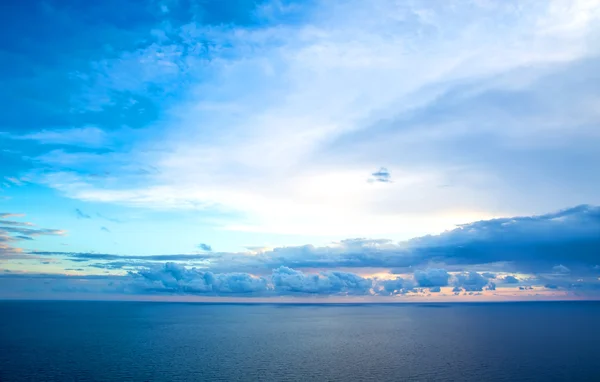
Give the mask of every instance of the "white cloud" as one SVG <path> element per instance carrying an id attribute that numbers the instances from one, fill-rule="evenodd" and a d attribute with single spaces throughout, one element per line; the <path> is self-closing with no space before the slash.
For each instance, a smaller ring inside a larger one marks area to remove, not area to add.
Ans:
<path id="1" fill-rule="evenodd" d="M 454 102 L 473 99 L 492 90 L 530 90 L 539 78 L 595 53 L 587 37 L 597 32 L 598 6 L 589 1 L 573 2 L 566 12 L 558 3 L 505 4 L 434 3 L 417 6 L 400 5 L 391 1 L 373 3 L 352 1 L 341 4 L 323 3 L 306 24 L 231 29 L 193 24 L 164 28 L 170 34 L 177 33 L 183 43 L 168 39 L 167 34 L 144 50 L 126 53 L 118 61 L 97 63 L 100 85 L 123 91 L 143 91 L 149 82 L 168 89 L 181 77 L 195 84 L 183 102 L 173 108 L 153 131 L 162 131 L 156 141 L 146 140 L 128 155 L 132 161 L 150 163 L 159 170 L 134 187 L 125 175 L 113 185 L 88 180 L 75 183 L 47 181 L 73 198 L 157 208 L 210 208 L 238 212 L 236 220 L 226 222 L 222 228 L 236 231 L 350 236 L 402 233 L 403 238 L 447 229 L 456 224 L 512 212 L 529 213 L 557 206 L 534 205 L 531 211 L 514 211 L 499 165 L 484 166 L 471 157 L 457 164 L 452 160 L 464 156 L 464 150 L 476 149 L 490 131 L 505 138 L 520 134 L 517 144 L 534 145 L 545 120 L 525 127 L 511 120 L 501 127 L 468 105 L 457 120 L 434 123 L 423 117 L 408 127 L 382 129 L 383 125 L 408 119 L 427 107 L 431 119 L 448 110 L 435 111 L 436 102 L 455 91 Z M 370 184 L 364 180 L 381 165 L 394 173 L 394 183 Z M 184 48 L 201 51 L 207 38 L 213 42 L 205 57 L 183 56 Z M 494 104 L 510 113 L 517 107 L 501 100 Z M 587 113 L 581 121 L 597 122 L 597 116 Z M 457 137 L 471 145 L 453 147 Z M 533 173 L 535 164 L 522 166 Z"/>
<path id="2" fill-rule="evenodd" d="M 104 147 L 108 142 L 108 136 L 102 129 L 92 126 L 86 126 L 88 127 L 66 129 L 48 130 L 43 130 L 19 136 L 12 136 L 13 139 L 33 140 L 43 144 L 52 144 L 69 145 L 89 147 Z"/>

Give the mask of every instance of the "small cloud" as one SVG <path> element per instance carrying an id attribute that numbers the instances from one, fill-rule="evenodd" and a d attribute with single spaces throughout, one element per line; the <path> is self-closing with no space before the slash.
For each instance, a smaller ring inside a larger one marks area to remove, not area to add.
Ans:
<path id="1" fill-rule="evenodd" d="M 445 269 L 428 269 L 426 270 L 417 270 L 414 274 L 414 278 L 417 283 L 419 287 L 436 287 L 447 286 L 450 275 L 448 273 Z"/>
<path id="2" fill-rule="evenodd" d="M 110 233 L 112 232 L 106 227 L 102 226 L 100 229 L 105 232 Z"/>
<path id="3" fill-rule="evenodd" d="M 116 223 L 121 223 L 122 221 L 118 219 L 106 216 L 102 214 L 98 213 L 96 213 L 96 216 L 102 219 L 103 219 Z"/>
<path id="4" fill-rule="evenodd" d="M 78 219 L 91 219 L 91 216 L 85 213 L 81 210 L 78 208 L 76 208 L 75 211 L 76 215 Z"/>
<path id="5" fill-rule="evenodd" d="M 12 136 L 11 139 L 28 140 L 36 141 L 41 144 L 62 145 L 66 145 L 90 147 L 104 147 L 107 142 L 107 135 L 102 129 L 92 126 L 88 126 L 86 127 L 56 130 L 43 130 L 35 133 L 18 136 Z"/>
<path id="6" fill-rule="evenodd" d="M 27 222 L 21 222 L 9 220 L 0 220 L 0 225 L 9 226 L 34 226 L 34 224 Z"/>
<path id="7" fill-rule="evenodd" d="M 506 283 L 511 284 L 515 284 L 519 283 L 520 280 L 517 278 L 511 275 L 509 275 L 505 277 L 504 276 L 503 281 Z"/>
<path id="8" fill-rule="evenodd" d="M 5 177 L 5 180 L 11 183 L 16 186 L 22 186 L 25 184 L 22 181 L 14 177 Z"/>
<path id="9" fill-rule="evenodd" d="M 561 263 L 560 265 L 557 265 L 552 268 L 553 272 L 557 274 L 566 274 L 570 273 L 570 269 L 565 266 L 564 267 Z"/>
<path id="10" fill-rule="evenodd" d="M 482 291 L 489 283 L 488 279 L 482 276 L 477 272 L 464 272 L 466 273 L 456 274 L 453 284 L 458 287 L 462 288 L 467 292 L 471 292 Z"/>
<path id="11" fill-rule="evenodd" d="M 0 218 L 18 217 L 23 217 L 24 215 L 25 214 L 8 213 L 0 213 Z"/>
<path id="12" fill-rule="evenodd" d="M 14 237 L 22 240 L 35 240 L 31 237 L 22 235 L 18 235 Z"/>
<path id="13" fill-rule="evenodd" d="M 391 175 L 387 168 L 383 167 L 382 166 L 379 170 L 371 174 L 372 176 L 373 177 L 369 179 L 369 182 L 375 182 L 390 183 L 391 181 Z"/>
<path id="14" fill-rule="evenodd" d="M 212 251 L 212 247 L 210 245 L 203 243 L 202 243 L 198 245 L 198 247 L 200 250 L 209 252 Z"/>

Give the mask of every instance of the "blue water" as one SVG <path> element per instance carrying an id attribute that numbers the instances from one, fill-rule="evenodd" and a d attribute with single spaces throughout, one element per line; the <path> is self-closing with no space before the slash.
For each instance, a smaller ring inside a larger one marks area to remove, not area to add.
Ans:
<path id="1" fill-rule="evenodd" d="M 109 381 L 252 381 L 356 381 L 559 381 L 600 381 L 600 302 L 466 304 L 332 305 L 239 305 L 117 302 L 34 302 L 0 301 L 0 381 Z"/>

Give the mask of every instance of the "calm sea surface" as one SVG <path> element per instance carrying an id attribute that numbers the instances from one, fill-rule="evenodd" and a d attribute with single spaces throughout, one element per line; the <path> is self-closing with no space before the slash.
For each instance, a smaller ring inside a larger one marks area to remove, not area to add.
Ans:
<path id="1" fill-rule="evenodd" d="M 310 381 L 568 381 L 600 381 L 600 303 L 566 302 L 473 304 L 325 305 L 241 305 L 111 302 L 34 302 L 0 301 L 0 381 L 195 381 Z"/>

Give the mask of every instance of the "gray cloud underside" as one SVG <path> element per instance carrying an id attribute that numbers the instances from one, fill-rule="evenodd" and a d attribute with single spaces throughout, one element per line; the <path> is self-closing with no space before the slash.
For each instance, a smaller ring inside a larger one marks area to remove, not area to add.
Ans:
<path id="1" fill-rule="evenodd" d="M 128 270 L 128 275 L 119 282 L 123 290 L 135 293 L 249 294 L 254 295 L 274 294 L 391 295 L 408 293 L 415 290 L 429 290 L 435 293 L 442 287 L 454 287 L 457 293 L 496 290 L 496 283 L 506 286 L 517 284 L 527 289 L 532 284 L 549 289 L 597 290 L 600 269 L 600 207 L 580 206 L 558 212 L 538 216 L 495 219 L 467 224 L 435 236 L 427 236 L 400 243 L 396 243 L 383 239 L 348 239 L 327 247 L 303 246 L 277 248 L 250 256 L 246 253 L 183 254 L 163 255 L 121 255 L 94 253 L 52 252 L 37 251 L 19 254 L 20 258 L 57 258 L 67 262 L 97 261 L 83 267 L 87 271 L 100 268 L 110 271 L 120 269 Z M 404 275 L 391 280 L 370 279 L 353 272 L 339 271 L 356 268 L 367 274 L 367 269 L 388 269 Z M 18 239 L 7 233 L 31 232 L 28 228 L 4 227 L 4 236 L 0 235 L 0 244 Z M 503 268 L 519 273 L 529 273 L 531 278 L 523 280 L 512 275 L 496 276 Z"/>
<path id="2" fill-rule="evenodd" d="M 31 251 L 29 254 L 43 256 L 55 256 L 66 257 L 74 261 L 75 259 L 80 260 L 117 260 L 121 261 L 134 260 L 157 261 L 194 261 L 207 260 L 215 256 L 206 254 L 176 254 L 154 255 L 118 255 L 112 254 L 92 253 L 70 252 Z M 123 264 L 127 264 L 125 261 Z"/>
<path id="3" fill-rule="evenodd" d="M 4 293 L 28 291 L 32 291 L 31 285 L 38 285 L 41 291 L 91 293 L 116 293 L 138 295 L 183 295 L 260 297 L 293 295 L 302 296 L 386 296 L 403 295 L 411 293 L 438 293 L 442 291 L 440 286 L 431 286 L 424 288 L 416 277 L 398 278 L 392 280 L 363 277 L 352 272 L 324 271 L 316 273 L 308 273 L 282 266 L 273 270 L 269 276 L 257 276 L 243 272 L 215 273 L 195 268 L 191 268 L 171 262 L 140 271 L 130 272 L 124 276 L 97 275 L 79 276 L 7 273 L 0 276 L 0 284 Z M 496 291 L 496 284 L 486 279 L 477 272 L 468 272 L 449 276 L 447 283 L 442 286 L 453 286 L 453 294 L 480 292 L 485 290 Z M 559 284 L 547 282 L 543 285 L 519 287 L 523 290 L 543 290 L 566 289 L 572 291 L 600 291 L 598 285 L 582 283 L 567 283 Z M 426 269 L 422 271 L 432 277 L 438 276 L 445 273 L 440 269 Z"/>
<path id="4" fill-rule="evenodd" d="M 202 262 L 207 269 L 218 273 L 237 272 L 264 273 L 281 266 L 297 269 L 364 268 L 386 268 L 401 273 L 412 268 L 425 268 L 437 265 L 450 270 L 478 270 L 484 272 L 484 278 L 493 278 L 493 267 L 504 267 L 511 270 L 532 273 L 578 273 L 595 272 L 593 267 L 600 264 L 600 207 L 580 206 L 557 212 L 538 216 L 506 218 L 481 221 L 463 225 L 439 235 L 422 237 L 399 243 L 383 239 L 348 239 L 330 246 L 318 247 L 311 245 L 277 248 L 249 256 L 245 253 L 230 253 L 155 255 L 122 255 L 91 253 L 53 252 L 30 252 L 34 256 L 58 256 L 81 260 L 119 261 L 122 266 L 128 261 L 175 261 Z M 442 284 L 439 280 L 422 281 L 423 286 L 438 286 Z"/>

